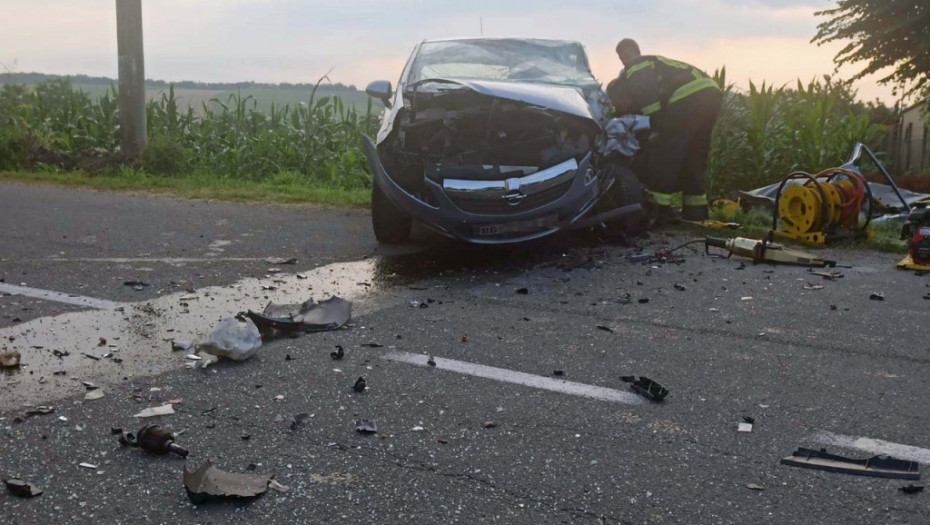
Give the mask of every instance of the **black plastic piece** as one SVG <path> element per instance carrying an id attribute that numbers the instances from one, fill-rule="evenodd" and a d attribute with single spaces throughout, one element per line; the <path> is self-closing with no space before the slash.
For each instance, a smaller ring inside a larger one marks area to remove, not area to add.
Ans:
<path id="1" fill-rule="evenodd" d="M 828 453 L 824 449 L 818 450 L 800 448 L 791 455 L 781 460 L 780 464 L 853 475 L 900 479 L 920 480 L 919 466 L 917 462 L 899 459 L 888 456 L 875 456 L 865 459 L 853 459 Z"/>

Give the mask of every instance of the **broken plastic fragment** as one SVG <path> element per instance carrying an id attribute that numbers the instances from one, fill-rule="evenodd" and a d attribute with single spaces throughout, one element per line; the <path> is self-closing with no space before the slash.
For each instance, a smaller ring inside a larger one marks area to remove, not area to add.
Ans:
<path id="1" fill-rule="evenodd" d="M 364 377 L 359 377 L 352 387 L 355 393 L 363 393 L 368 387 L 367 382 Z"/>
<path id="2" fill-rule="evenodd" d="M 292 265 L 298 262 L 298 258 L 285 258 L 269 257 L 263 260 L 268 264 L 275 265 Z"/>
<path id="3" fill-rule="evenodd" d="M 272 335 L 276 331 L 293 333 L 298 331 L 311 332 L 336 330 L 348 323 L 351 318 L 351 303 L 338 297 L 333 297 L 327 300 L 317 303 L 310 300 L 298 305 L 278 305 L 270 302 L 260 314 L 250 311 L 246 314 L 263 332 Z"/>
<path id="4" fill-rule="evenodd" d="M 377 433 L 377 425 L 375 420 L 357 420 L 356 423 L 356 431 L 360 433 L 370 434 Z"/>
<path id="5" fill-rule="evenodd" d="M 38 415 L 45 415 L 50 414 L 54 412 L 54 407 L 48 406 L 38 406 L 25 412 L 25 415 L 27 418 Z"/>
<path id="6" fill-rule="evenodd" d="M 748 483 L 744 485 L 747 489 L 748 489 L 756 491 L 763 491 L 765 488 L 763 486 L 756 484 L 752 483 Z"/>
<path id="7" fill-rule="evenodd" d="M 631 388 L 638 393 L 654 401 L 662 401 L 668 395 L 669 391 L 656 382 L 644 376 L 640 376 L 638 379 L 634 379 L 631 383 Z"/>
<path id="8" fill-rule="evenodd" d="M 172 351 L 188 351 L 194 347 L 193 342 L 189 341 L 177 340 L 172 340 L 171 345 Z"/>
<path id="9" fill-rule="evenodd" d="M 236 361 L 244 361 L 254 356 L 262 345 L 261 336 L 257 327 L 249 318 L 224 318 L 205 342 L 196 346 L 198 350 L 206 353 Z"/>
<path id="10" fill-rule="evenodd" d="M 877 292 L 873 292 L 870 296 L 870 300 L 883 301 L 885 298 L 883 294 L 884 293 Z"/>
<path id="11" fill-rule="evenodd" d="M 805 448 L 800 448 L 791 455 L 782 459 L 780 464 L 855 475 L 916 480 L 920 480 L 919 463 L 912 461 L 898 459 L 888 456 L 875 456 L 865 459 L 857 460 L 827 453 L 825 449 L 818 451 Z"/>
<path id="12" fill-rule="evenodd" d="M 20 366 L 21 353 L 15 351 L 0 354 L 0 367 L 5 368 L 14 368 Z"/>
<path id="13" fill-rule="evenodd" d="M 738 424 L 738 432 L 743 433 L 751 433 L 753 429 L 753 425 L 751 423 L 747 423 L 743 422 Z"/>
<path id="14" fill-rule="evenodd" d="M 23 498 L 32 498 L 41 495 L 44 491 L 40 488 L 33 485 L 21 479 L 3 479 L 9 492 L 18 497 Z"/>
<path id="15" fill-rule="evenodd" d="M 170 415 L 175 413 L 172 404 L 165 404 L 160 406 L 147 408 L 134 415 L 133 417 L 142 418 Z"/>
<path id="16" fill-rule="evenodd" d="M 172 453 L 182 457 L 187 457 L 189 453 L 187 450 L 181 447 L 174 442 L 174 437 L 170 430 L 157 425 L 145 425 L 135 434 L 128 432 L 120 432 L 119 443 L 124 446 L 129 446 L 142 449 L 150 453 L 162 455 Z"/>
<path id="17" fill-rule="evenodd" d="M 87 400 L 98 400 L 103 398 L 105 394 L 102 389 L 97 389 L 89 391 L 85 394 L 84 399 Z"/>
<path id="18" fill-rule="evenodd" d="M 96 469 L 99 467 L 96 465 L 84 462 L 81 463 L 79 463 L 79 467 L 90 469 Z"/>
<path id="19" fill-rule="evenodd" d="M 288 486 L 283 485 L 276 481 L 277 480 L 271 479 L 268 485 L 268 488 L 276 491 L 281 493 L 285 493 L 290 490 Z"/>
<path id="20" fill-rule="evenodd" d="M 340 345 L 336 345 L 336 351 L 330 353 L 331 358 L 335 360 L 341 360 L 344 356 L 345 355 L 344 348 Z"/>
<path id="21" fill-rule="evenodd" d="M 183 479 L 188 496 L 192 503 L 198 504 L 213 500 L 229 499 L 233 500 L 251 499 L 257 497 L 266 492 L 272 479 L 272 475 L 237 474 L 225 472 L 213 467 L 212 462 L 208 460 L 191 472 L 185 469 Z"/>

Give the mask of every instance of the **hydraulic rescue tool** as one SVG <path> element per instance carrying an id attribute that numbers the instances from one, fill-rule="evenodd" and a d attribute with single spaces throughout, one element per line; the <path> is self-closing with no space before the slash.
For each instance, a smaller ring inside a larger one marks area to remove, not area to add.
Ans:
<path id="1" fill-rule="evenodd" d="M 908 240 L 908 255 L 896 265 L 901 269 L 908 269 L 920 271 L 930 271 L 930 210 L 925 202 L 915 205 L 908 216 L 906 222 L 902 229 L 901 240 Z"/>
<path id="2" fill-rule="evenodd" d="M 734 255 L 749 258 L 758 263 L 770 263 L 796 265 L 810 267 L 835 267 L 837 262 L 819 258 L 807 253 L 795 250 L 787 249 L 782 245 L 770 242 L 770 234 L 763 240 L 757 240 L 737 237 L 731 239 L 708 237 L 704 240 L 707 251 L 712 247 L 720 248 L 728 251 L 730 256 Z"/>
<path id="3" fill-rule="evenodd" d="M 872 216 L 873 198 L 869 184 L 855 164 L 865 152 L 882 173 L 901 201 L 905 210 L 911 210 L 890 175 L 868 147 L 858 142 L 849 161 L 841 167 L 828 169 L 814 175 L 801 171 L 793 172 L 782 181 L 775 195 L 775 205 L 773 215 L 773 232 L 776 236 L 795 240 L 807 245 L 822 246 L 828 242 L 843 239 L 871 237 L 872 232 L 869 226 Z"/>

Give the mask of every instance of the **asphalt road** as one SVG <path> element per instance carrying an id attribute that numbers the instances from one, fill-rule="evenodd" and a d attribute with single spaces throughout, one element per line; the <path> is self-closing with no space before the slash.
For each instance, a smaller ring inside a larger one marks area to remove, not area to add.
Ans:
<path id="1" fill-rule="evenodd" d="M 0 298 L 0 347 L 22 352 L 23 367 L 0 376 L 0 474 L 25 478 L 46 490 L 33 500 L 0 493 L 0 512 L 8 523 L 110 522 L 193 523 L 662 523 L 702 524 L 789 523 L 929 523 L 930 494 L 905 495 L 897 489 L 913 482 L 807 470 L 778 464 L 801 445 L 862 459 L 881 452 L 930 463 L 930 351 L 926 326 L 930 278 L 894 270 L 895 255 L 841 251 L 828 254 L 853 267 L 831 282 L 799 268 L 756 266 L 685 251 L 679 264 L 633 264 L 625 258 L 634 250 L 585 238 L 560 238 L 519 248 L 487 249 L 432 240 L 398 250 L 377 247 L 364 212 L 300 207 L 250 206 L 107 194 L 5 184 L 0 187 L 0 283 L 59 293 L 51 300 L 17 295 Z M 171 352 L 168 339 L 202 337 L 220 317 L 275 301 L 321 300 L 333 292 L 354 300 L 356 316 L 348 329 L 269 341 L 252 360 L 188 370 L 183 352 Z M 251 503 L 190 504 L 181 473 L 208 458 L 225 471 L 275 474 L 288 493 L 269 492 Z M 185 460 L 120 448 L 110 428 L 134 429 L 147 422 L 170 426 L 192 454 Z M 671 390 L 663 404 L 632 395 L 620 375 L 647 375 Z M 145 421 L 132 414 L 174 400 L 175 414 Z M 92 380 L 106 392 L 101 400 L 85 401 L 82 380 Z M 25 404 L 54 405 L 55 413 L 23 419 Z M 356 419 L 376 419 L 378 432 L 367 436 L 354 432 Z M 276 273 L 266 257 L 299 259 Z M 682 239 L 654 233 L 647 249 Z M 92 308 L 59 302 L 83 298 L 106 301 Z M 744 415 L 756 420 L 752 433 L 736 432 Z M 362 395 L 350 388 L 360 375 L 370 384 Z M 343 361 L 329 358 L 336 344 L 347 350 Z M 133 278 L 150 284 L 139 291 L 122 283 Z M 871 292 L 884 292 L 885 301 L 869 300 Z"/>

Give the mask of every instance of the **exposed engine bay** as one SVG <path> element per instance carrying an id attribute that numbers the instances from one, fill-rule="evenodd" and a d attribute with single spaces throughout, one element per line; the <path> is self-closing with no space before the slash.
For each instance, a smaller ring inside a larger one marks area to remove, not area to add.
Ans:
<path id="1" fill-rule="evenodd" d="M 379 148 L 385 167 L 399 184 L 412 193 L 421 193 L 424 177 L 439 182 L 445 179 L 500 180 L 510 177 L 529 175 L 572 159 L 580 159 L 593 150 L 602 133 L 596 122 L 548 108 L 530 105 L 524 102 L 495 98 L 460 87 L 449 87 L 439 83 L 440 89 L 413 89 L 405 98 L 405 107 L 399 110 L 393 133 Z"/>

